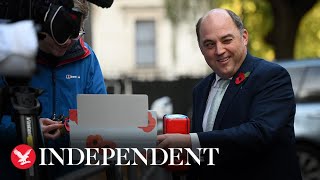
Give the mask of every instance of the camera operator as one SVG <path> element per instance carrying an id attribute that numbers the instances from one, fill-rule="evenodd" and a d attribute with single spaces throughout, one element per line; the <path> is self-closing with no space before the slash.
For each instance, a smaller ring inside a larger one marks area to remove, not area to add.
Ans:
<path id="1" fill-rule="evenodd" d="M 106 94 L 106 88 L 100 66 L 98 60 L 93 51 L 83 40 L 82 37 L 85 34 L 84 29 L 84 22 L 89 13 L 89 3 L 85 0 L 73 0 L 75 6 L 71 9 L 73 13 L 68 14 L 70 11 L 66 11 L 62 14 L 70 17 L 78 26 L 79 32 L 68 31 L 67 27 L 71 24 L 56 22 L 51 23 L 52 27 L 40 33 L 39 48 L 37 59 L 37 71 L 32 77 L 29 85 L 34 88 L 42 89 L 43 93 L 38 98 L 41 104 L 41 108 L 40 123 L 45 141 L 46 147 L 55 148 L 69 147 L 70 139 L 69 135 L 60 133 L 60 129 L 63 125 L 61 122 L 56 120 L 59 116 L 69 116 L 69 109 L 76 109 L 76 98 L 77 94 Z M 15 124 L 11 120 L 11 116 L 5 115 L 2 119 L 0 126 L 0 142 L 1 146 L 0 151 L 1 156 L 0 161 L 0 179 L 7 179 L 13 177 L 18 180 L 17 173 L 13 172 L 16 170 L 10 161 L 10 154 L 13 148 L 17 145 L 15 140 L 16 136 Z M 50 176 L 57 177 L 70 172 L 70 169 L 66 170 L 65 167 L 54 166 L 50 168 Z M 5 78 L 0 76 L 0 88 L 9 85 Z M 2 147 L 4 144 L 10 142 L 6 152 Z M 8 162 L 3 162 L 3 156 L 8 156 Z M 67 32 L 72 32 L 72 34 L 64 34 Z M 68 37 L 64 39 L 58 37 Z"/>

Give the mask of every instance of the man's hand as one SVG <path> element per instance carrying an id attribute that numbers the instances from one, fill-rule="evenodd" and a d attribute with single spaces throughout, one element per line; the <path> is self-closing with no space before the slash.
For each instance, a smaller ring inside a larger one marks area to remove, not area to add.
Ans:
<path id="1" fill-rule="evenodd" d="M 159 135 L 157 136 L 157 140 L 159 143 L 157 147 L 160 148 L 191 148 L 192 146 L 191 142 L 191 138 L 189 134 L 162 134 L 164 135 Z"/>
<path id="2" fill-rule="evenodd" d="M 191 138 L 189 134 L 162 134 L 164 135 L 159 135 L 157 136 L 157 140 L 159 143 L 157 147 L 158 148 L 191 148 L 192 144 L 191 142 Z M 175 172 L 186 171 L 190 168 L 188 166 L 184 166 L 168 165 L 168 161 L 164 166 L 167 170 Z M 187 162 L 187 154 L 186 150 L 183 149 L 182 152 L 179 152 L 180 156 L 180 158 L 178 159 L 174 159 L 174 163 L 176 164 L 185 163 Z M 160 157 L 161 161 L 162 160 L 161 158 L 163 157 Z"/>
<path id="3" fill-rule="evenodd" d="M 43 134 L 45 139 L 49 139 L 53 140 L 59 138 L 61 135 L 61 133 L 59 129 L 63 127 L 65 125 L 60 122 L 51 120 L 52 119 L 44 118 L 40 118 L 40 123 Z"/>

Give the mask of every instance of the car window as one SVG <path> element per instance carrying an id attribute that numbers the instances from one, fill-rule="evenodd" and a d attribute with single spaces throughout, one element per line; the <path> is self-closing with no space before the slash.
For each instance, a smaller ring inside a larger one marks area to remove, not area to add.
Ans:
<path id="1" fill-rule="evenodd" d="M 303 75 L 305 71 L 305 68 L 303 67 L 301 68 L 287 68 L 287 70 L 289 73 L 291 77 L 293 89 L 296 97 L 297 95 L 298 97 L 298 92 L 300 87 L 303 82 L 303 77 L 304 77 Z"/>
<path id="2" fill-rule="evenodd" d="M 297 101 L 304 102 L 320 102 L 320 80 L 319 75 L 320 71 L 320 67 L 309 67 L 306 72 L 305 74 L 305 78 L 301 80 L 303 81 L 302 86 L 298 93 L 299 94 L 296 94 Z"/>

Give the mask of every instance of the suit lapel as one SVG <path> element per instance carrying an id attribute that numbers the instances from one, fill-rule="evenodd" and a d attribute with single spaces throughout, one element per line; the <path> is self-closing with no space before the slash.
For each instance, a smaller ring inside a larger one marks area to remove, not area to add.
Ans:
<path id="1" fill-rule="evenodd" d="M 203 121 L 203 119 L 206 107 L 207 101 L 211 87 L 212 83 L 215 79 L 215 73 L 212 73 L 208 78 L 208 79 L 203 85 L 202 83 L 202 87 L 198 88 L 200 89 L 199 94 L 199 98 L 196 98 L 201 102 L 195 103 L 199 105 L 200 105 L 199 107 L 198 116 L 199 114 L 199 119 L 195 125 L 196 125 L 195 130 L 195 132 L 202 132 L 203 130 L 203 125 L 202 127 Z"/>
<path id="2" fill-rule="evenodd" d="M 240 72 L 244 73 L 253 71 L 254 64 L 254 60 L 252 56 L 251 57 L 248 53 L 243 63 L 237 72 L 233 77 L 227 89 L 219 107 L 219 108 L 215 121 L 213 129 L 215 130 L 220 128 L 221 122 L 224 115 L 229 106 L 233 99 L 237 94 L 239 90 L 245 82 L 246 81 L 250 78 L 250 76 L 244 80 L 245 81 L 239 84 L 235 84 L 235 80 L 238 76 Z"/>

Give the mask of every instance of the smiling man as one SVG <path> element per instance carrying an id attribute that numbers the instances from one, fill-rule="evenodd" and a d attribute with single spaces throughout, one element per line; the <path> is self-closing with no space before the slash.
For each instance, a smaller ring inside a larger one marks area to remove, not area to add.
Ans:
<path id="1" fill-rule="evenodd" d="M 177 134 L 170 134 L 158 135 L 159 148 L 179 147 L 198 148 L 220 148 L 216 158 L 215 166 L 194 167 L 189 172 L 190 179 L 204 179 L 271 180 L 301 180 L 301 175 L 296 156 L 294 130 L 293 126 L 295 111 L 295 103 L 290 76 L 286 70 L 278 65 L 250 55 L 247 49 L 249 34 L 239 17 L 230 10 L 222 9 L 213 9 L 200 18 L 196 26 L 196 32 L 200 49 L 207 63 L 214 72 L 205 78 L 196 85 L 193 92 L 193 112 L 191 133 L 187 135 Z"/>

